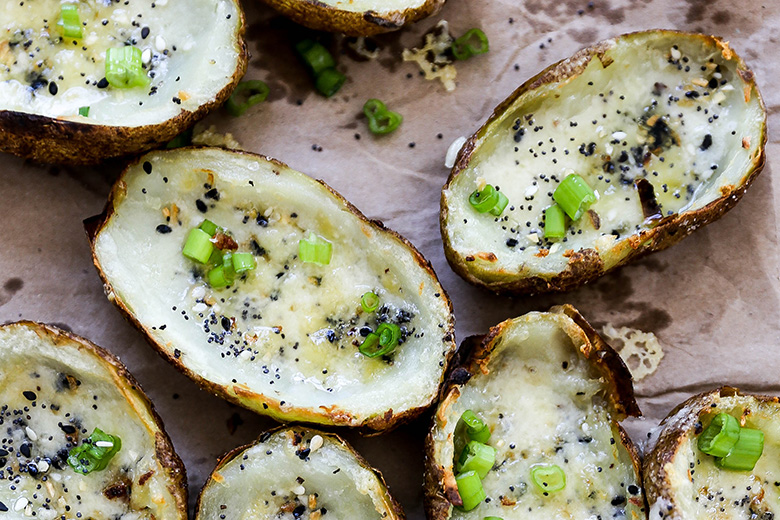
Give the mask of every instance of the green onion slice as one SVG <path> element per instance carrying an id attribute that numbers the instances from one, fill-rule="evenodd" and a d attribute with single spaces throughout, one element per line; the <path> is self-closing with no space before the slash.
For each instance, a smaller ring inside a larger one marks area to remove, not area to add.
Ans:
<path id="1" fill-rule="evenodd" d="M 553 193 L 553 198 L 561 207 L 572 220 L 578 220 L 597 199 L 595 193 L 582 177 L 576 174 L 571 174 L 562 181 Z"/>
<path id="2" fill-rule="evenodd" d="M 83 474 L 87 474 L 93 471 L 100 471 L 106 468 L 111 460 L 121 448 L 121 438 L 104 432 L 96 427 L 92 434 L 84 440 L 82 444 L 71 449 L 68 454 L 67 462 L 75 471 Z"/>
<path id="3" fill-rule="evenodd" d="M 508 198 L 504 194 L 497 190 L 494 190 L 498 197 L 496 204 L 488 211 L 495 216 L 500 216 L 508 204 Z"/>
<path id="4" fill-rule="evenodd" d="M 375 293 L 371 292 L 367 292 L 362 295 L 361 300 L 361 305 L 363 310 L 368 313 L 375 312 L 378 308 L 380 303 L 380 299 Z"/>
<path id="5" fill-rule="evenodd" d="M 246 252 L 239 253 L 232 253 L 232 261 L 234 270 L 237 274 L 256 269 L 256 262 L 254 257 L 252 253 Z"/>
<path id="6" fill-rule="evenodd" d="M 372 358 L 383 356 L 392 353 L 399 343 L 401 336 L 401 331 L 398 325 L 387 323 L 382 323 L 377 328 L 376 332 L 370 333 L 359 347 L 359 351 L 367 357 Z"/>
<path id="7" fill-rule="evenodd" d="M 62 27 L 63 35 L 67 38 L 81 39 L 83 36 L 82 26 L 77 5 L 72 3 L 66 3 L 61 6 L 61 18 L 59 23 Z"/>
<path id="8" fill-rule="evenodd" d="M 490 516 L 486 517 L 484 517 L 483 520 L 504 520 L 500 517 Z"/>
<path id="9" fill-rule="evenodd" d="M 481 443 L 485 443 L 489 440 L 491 435 L 489 427 L 471 410 L 466 410 L 462 415 L 460 419 L 466 426 L 466 433 L 470 439 Z"/>
<path id="10" fill-rule="evenodd" d="M 363 112 L 368 119 L 369 128 L 372 133 L 381 135 L 390 133 L 397 129 L 403 120 L 403 117 L 398 113 L 388 110 L 385 104 L 377 99 L 373 98 L 366 101 L 363 107 Z"/>
<path id="11" fill-rule="evenodd" d="M 346 80 L 346 76 L 334 68 L 330 68 L 321 72 L 315 79 L 315 86 L 320 93 L 327 97 L 331 97 L 342 87 Z"/>
<path id="12" fill-rule="evenodd" d="M 210 270 L 207 275 L 209 285 L 210 285 L 214 288 L 220 288 L 225 287 L 229 285 L 233 282 L 233 279 L 229 277 L 228 273 L 225 272 L 224 265 L 221 265 Z"/>
<path id="13" fill-rule="evenodd" d="M 477 28 L 472 28 L 463 35 L 454 41 L 451 48 L 454 57 L 459 60 L 465 60 L 475 55 L 487 53 L 489 50 L 489 44 L 488 39 L 484 32 Z"/>
<path id="14" fill-rule="evenodd" d="M 80 107 L 78 112 L 80 116 L 87 117 L 89 116 L 90 108 L 89 106 L 82 106 L 84 107 Z"/>
<path id="15" fill-rule="evenodd" d="M 559 204 L 554 204 L 544 209 L 544 234 L 545 238 L 563 238 L 566 232 L 565 219 L 565 215 Z"/>
<path id="16" fill-rule="evenodd" d="M 483 488 L 479 475 L 474 471 L 468 471 L 455 476 L 459 494 L 463 503 L 461 507 L 464 511 L 469 511 L 475 508 L 486 498 L 486 494 Z"/>
<path id="17" fill-rule="evenodd" d="M 190 231 L 182 252 L 184 256 L 194 261 L 201 263 L 208 263 L 214 249 L 214 245 L 211 241 L 211 235 L 199 228 L 195 228 Z"/>
<path id="18" fill-rule="evenodd" d="M 476 471 L 480 478 L 484 478 L 493 466 L 496 458 L 496 449 L 485 444 L 475 441 L 470 441 L 465 447 L 456 465 L 456 470 L 458 473 L 472 471 Z"/>
<path id="19" fill-rule="evenodd" d="M 331 54 L 321 43 L 307 39 L 299 42 L 295 45 L 295 49 L 308 68 L 313 77 L 318 77 L 324 71 L 335 67 L 336 63 Z"/>
<path id="20" fill-rule="evenodd" d="M 106 78 L 110 85 L 119 88 L 128 88 L 145 86 L 149 84 L 150 80 L 143 67 L 142 60 L 142 51 L 136 47 L 132 46 L 125 46 L 117 48 L 109 48 L 106 52 Z"/>
<path id="21" fill-rule="evenodd" d="M 226 102 L 225 106 L 227 110 L 232 116 L 237 117 L 242 115 L 251 107 L 266 100 L 269 94 L 270 90 L 267 84 L 259 80 L 249 80 L 240 82 Z"/>
<path id="22" fill-rule="evenodd" d="M 739 434 L 739 438 L 726 456 L 715 459 L 716 465 L 721 468 L 738 471 L 752 471 L 763 452 L 764 442 L 764 433 L 759 429 L 741 428 Z"/>
<path id="23" fill-rule="evenodd" d="M 200 224 L 199 228 L 208 234 L 213 238 L 219 228 L 216 224 L 211 221 L 207 219 Z"/>
<path id="24" fill-rule="evenodd" d="M 470 204 L 477 212 L 482 213 L 490 212 L 499 215 L 506 206 L 508 199 L 491 185 L 487 184 L 482 190 L 476 190 L 470 195 L 469 200 Z M 494 208 L 499 208 L 498 213 L 494 213 Z"/>
<path id="25" fill-rule="evenodd" d="M 559 491 L 565 488 L 566 484 L 566 479 L 564 471 L 558 465 L 550 464 L 535 465 L 531 471 L 531 478 L 535 485 L 545 494 Z"/>
<path id="26" fill-rule="evenodd" d="M 740 426 L 738 420 L 734 417 L 726 413 L 719 413 L 714 417 L 709 425 L 698 437 L 698 449 L 704 453 L 717 457 L 724 457 L 728 455 L 738 440 L 740 435 Z"/>
<path id="27" fill-rule="evenodd" d="M 299 243 L 299 256 L 302 261 L 306 263 L 314 263 L 320 265 L 329 265 L 332 255 L 332 244 L 323 238 L 311 232 L 308 238 L 302 239 Z"/>

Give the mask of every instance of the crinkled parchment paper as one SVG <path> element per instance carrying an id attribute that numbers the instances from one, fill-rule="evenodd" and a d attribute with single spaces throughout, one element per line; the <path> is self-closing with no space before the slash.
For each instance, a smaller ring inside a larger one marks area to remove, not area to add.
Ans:
<path id="1" fill-rule="evenodd" d="M 454 303 L 459 341 L 512 316 L 566 302 L 576 305 L 597 327 L 608 323 L 656 333 L 666 352 L 657 371 L 636 385 L 646 419 L 628 425 L 638 440 L 674 406 L 692 393 L 726 383 L 761 392 L 780 394 L 780 283 L 778 263 L 778 199 L 772 174 L 780 168 L 780 61 L 776 60 L 780 27 L 780 3 L 770 0 L 753 0 L 736 4 L 729 0 L 489 0 L 451 0 L 439 15 L 402 32 L 376 38 L 381 47 L 377 61 L 358 61 L 345 52 L 338 55 L 339 66 L 350 79 L 333 99 L 320 98 L 292 52 L 286 23 L 265 7 L 247 0 L 248 36 L 252 56 L 247 77 L 266 80 L 271 88 L 270 100 L 235 120 L 219 110 L 207 120 L 221 132 L 231 132 L 246 149 L 275 157 L 312 176 L 323 179 L 363 211 L 409 238 L 432 263 Z M 768 164 L 736 209 L 673 248 L 651 256 L 570 294 L 516 299 L 495 296 L 472 287 L 453 274 L 444 258 L 438 226 L 439 191 L 449 173 L 442 163 L 449 144 L 459 136 L 472 134 L 511 91 L 544 67 L 593 42 L 621 33 L 648 28 L 669 28 L 707 32 L 725 37 L 754 70 L 769 112 Z M 30 319 L 53 323 L 84 336 L 120 355 L 153 399 L 188 470 L 193 501 L 220 454 L 255 437 L 273 423 L 208 395 L 161 360 L 104 297 L 82 228 L 82 219 L 100 212 L 121 165 L 115 162 L 92 170 L 34 165 L 8 155 L 0 158 L 0 322 Z M 369 461 L 382 470 L 411 519 L 422 519 L 422 442 L 430 416 L 383 437 L 364 439 L 347 434 Z M 447 19 L 454 34 L 479 26 L 490 36 L 490 53 L 458 64 L 457 90 L 448 94 L 439 83 L 424 81 L 413 64 L 400 60 L 403 47 L 419 46 L 422 34 L 440 19 Z M 378 138 L 368 133 L 360 108 L 369 97 L 378 97 L 406 117 L 396 133 Z M 333 50 L 346 48 L 339 39 L 333 40 Z"/>

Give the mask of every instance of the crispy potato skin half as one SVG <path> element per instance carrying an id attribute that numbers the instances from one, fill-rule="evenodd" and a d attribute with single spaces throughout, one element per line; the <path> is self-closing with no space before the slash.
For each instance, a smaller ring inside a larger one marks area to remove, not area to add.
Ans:
<path id="1" fill-rule="evenodd" d="M 652 31 L 660 37 L 674 37 L 699 40 L 708 47 L 720 50 L 736 61 L 738 75 L 744 83 L 746 95 L 757 98 L 762 110 L 761 143 L 749 169 L 744 175 L 744 181 L 740 186 L 729 185 L 721 188 L 721 197 L 699 209 L 675 214 L 660 219 L 654 227 L 621 240 L 607 252 L 600 255 L 595 249 L 581 249 L 570 254 L 566 268 L 548 277 L 534 276 L 520 271 L 492 270 L 484 269 L 471 257 L 464 257 L 454 249 L 446 224 L 449 212 L 445 194 L 453 181 L 470 163 L 478 150 L 480 144 L 489 133 L 493 122 L 497 120 L 523 95 L 545 85 L 569 81 L 582 73 L 593 59 L 601 60 L 606 67 L 611 63 L 605 55 L 617 42 L 647 35 L 647 32 L 630 33 L 611 40 L 602 41 L 579 51 L 570 57 L 550 66 L 517 88 L 508 98 L 495 108 L 490 118 L 464 145 L 442 191 L 440 218 L 440 225 L 446 257 L 453 270 L 468 282 L 499 294 L 531 294 L 568 291 L 595 280 L 609 272 L 650 253 L 663 250 L 677 243 L 697 229 L 718 219 L 735 206 L 761 171 L 766 161 L 766 109 L 755 82 L 755 77 L 741 58 L 730 49 L 727 42 L 714 36 L 665 30 Z"/>
<path id="2" fill-rule="evenodd" d="M 665 504 L 665 507 L 660 507 L 657 518 L 685 518 L 679 506 L 671 474 L 667 469 L 678 456 L 685 457 L 680 451 L 688 442 L 688 438 L 691 433 L 698 434 L 702 431 L 701 416 L 709 412 L 723 398 L 738 397 L 755 404 L 780 406 L 780 398 L 770 396 L 747 394 L 734 387 L 724 386 L 713 391 L 705 392 L 695 395 L 676 407 L 660 424 L 661 432 L 651 451 L 645 455 L 643 463 L 644 486 L 648 502 L 652 507 L 656 502 Z"/>
<path id="3" fill-rule="evenodd" d="M 427 518 L 434 520 L 444 520 L 450 517 L 450 506 L 463 504 L 458 492 L 453 466 L 444 467 L 436 461 L 437 450 L 434 435 L 434 427 L 438 419 L 443 419 L 449 404 L 458 400 L 461 394 L 461 389 L 473 375 L 479 372 L 488 373 L 492 354 L 496 346 L 496 340 L 512 325 L 511 319 L 494 326 L 486 335 L 466 338 L 460 346 L 459 357 L 452 365 L 446 385 L 442 389 L 438 408 L 425 443 L 424 504 Z M 553 307 L 549 312 L 564 314 L 573 320 L 576 325 L 565 331 L 571 336 L 584 338 L 585 342 L 580 348 L 580 353 L 601 375 L 608 389 L 607 397 L 614 412 L 614 419 L 618 434 L 631 459 L 636 475 L 641 476 L 641 462 L 638 450 L 625 431 L 616 421 L 629 417 L 640 417 L 641 412 L 635 399 L 631 374 L 619 356 L 596 332 L 574 307 L 567 305 Z"/>
<path id="4" fill-rule="evenodd" d="M 113 188 L 102 214 L 85 220 L 84 227 L 92 249 L 93 262 L 104 285 L 104 290 L 109 300 L 116 305 L 126 320 L 143 333 L 146 340 L 162 357 L 206 391 L 235 404 L 272 417 L 281 422 L 297 422 L 348 427 L 357 429 L 362 435 L 369 436 L 381 434 L 412 421 L 429 408 L 433 401 L 423 406 L 397 412 L 391 409 L 384 413 L 362 420 L 349 412 L 336 406 L 321 407 L 317 412 L 311 408 L 282 406 L 280 399 L 254 392 L 243 385 L 220 385 L 208 380 L 186 367 L 181 360 L 154 339 L 150 329 L 139 321 L 128 307 L 116 294 L 100 265 L 95 249 L 96 238 L 106 225 L 114 212 L 116 202 L 124 196 L 125 187 L 121 176 Z M 322 181 L 317 181 L 342 203 L 350 212 L 372 229 L 387 233 L 408 248 L 413 254 L 417 264 L 434 280 L 438 280 L 432 266 L 408 240 L 394 231 L 386 228 L 381 221 L 368 219 L 352 204 Z M 442 287 L 440 296 L 446 304 L 451 319 L 445 324 L 444 334 L 454 341 L 455 327 L 452 304 L 446 292 Z M 230 151 L 233 153 L 262 158 L 284 168 L 289 168 L 279 161 L 248 152 Z M 445 361 L 448 366 L 458 350 L 453 348 Z M 125 174 L 132 165 L 142 162 L 142 156 L 126 167 Z M 438 387 L 444 383 L 446 370 L 442 372 Z M 189 147 L 195 149 L 205 147 Z"/>
<path id="5" fill-rule="evenodd" d="M 137 381 L 120 360 L 108 351 L 76 335 L 50 325 L 29 321 L 21 321 L 0 326 L 5 329 L 24 328 L 32 330 L 44 341 L 50 342 L 54 346 L 60 348 L 76 348 L 87 355 L 100 359 L 113 373 L 115 383 L 128 399 L 132 396 L 134 403 L 142 405 L 152 418 L 154 422 L 150 431 L 155 439 L 155 455 L 162 466 L 170 483 L 168 490 L 176 501 L 176 509 L 182 519 L 188 518 L 188 492 L 186 471 L 182 461 L 175 451 L 170 439 L 165 431 L 163 421 L 156 411 L 152 403 Z"/>
<path id="6" fill-rule="evenodd" d="M 195 519 L 198 519 L 201 513 L 202 500 L 206 487 L 213 479 L 215 474 L 227 464 L 254 446 L 281 432 L 288 432 L 296 438 L 301 437 L 319 435 L 338 444 L 351 454 L 360 466 L 370 471 L 375 475 L 381 486 L 386 504 L 390 506 L 392 513 L 388 518 L 396 520 L 405 520 L 406 516 L 401 505 L 391 494 L 388 486 L 381 472 L 371 466 L 369 462 L 345 440 L 337 434 L 299 426 L 279 426 L 261 434 L 256 441 L 242 446 L 237 447 L 220 457 L 215 468 L 204 485 L 198 497 L 195 508 Z"/>
<path id="7" fill-rule="evenodd" d="M 182 111 L 176 116 L 161 123 L 135 127 L 89 124 L 10 110 L 0 110 L 0 151 L 38 162 L 74 165 L 90 165 L 99 163 L 108 158 L 128 156 L 144 152 L 158 147 L 193 125 L 228 99 L 246 71 L 249 55 L 244 37 L 246 28 L 244 11 L 236 1 L 236 6 L 241 18 L 236 38 L 239 51 L 236 68 L 229 83 L 211 100 L 201 105 L 194 111 Z"/>
<path id="8" fill-rule="evenodd" d="M 292 20 L 311 29 L 334 32 L 338 32 L 351 36 L 368 36 L 400 29 L 405 25 L 436 14 L 443 6 L 446 0 L 427 0 L 419 7 L 406 9 L 401 11 L 377 12 L 373 11 L 357 12 L 339 9 L 316 0 L 262 0 L 268 5 Z"/>

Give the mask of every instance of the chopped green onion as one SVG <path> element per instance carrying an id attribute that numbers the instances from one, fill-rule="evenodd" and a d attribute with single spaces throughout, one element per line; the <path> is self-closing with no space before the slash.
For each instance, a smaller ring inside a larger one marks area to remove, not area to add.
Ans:
<path id="1" fill-rule="evenodd" d="M 87 117 L 89 116 L 90 108 L 89 106 L 82 106 L 84 107 L 80 107 L 78 112 L 80 116 Z"/>
<path id="2" fill-rule="evenodd" d="M 177 148 L 187 146 L 191 144 L 192 136 L 193 132 L 192 128 L 191 128 L 179 134 L 166 144 L 166 148 L 169 149 Z"/>
<path id="3" fill-rule="evenodd" d="M 59 23 L 62 27 L 63 35 L 67 38 L 81 39 L 83 36 L 82 26 L 78 10 L 78 6 L 75 4 L 70 3 L 61 5 L 61 19 Z"/>
<path id="4" fill-rule="evenodd" d="M 92 434 L 84 440 L 82 444 L 71 449 L 68 454 L 67 462 L 75 471 L 83 474 L 87 474 L 93 471 L 100 471 L 106 468 L 111 460 L 121 448 L 121 438 L 104 432 L 96 427 Z"/>
<path id="5" fill-rule="evenodd" d="M 455 476 L 459 494 L 463 504 L 461 507 L 464 511 L 469 511 L 475 508 L 486 498 L 486 494 L 483 488 L 479 475 L 474 471 L 469 471 Z"/>
<path id="6" fill-rule="evenodd" d="M 381 353 L 381 347 L 379 346 L 379 342 L 380 338 L 378 334 L 371 332 L 365 338 L 359 347 L 360 353 L 370 358 L 378 357 Z"/>
<path id="7" fill-rule="evenodd" d="M 472 28 L 463 35 L 454 41 L 451 48 L 454 57 L 459 60 L 465 60 L 475 55 L 487 53 L 489 50 L 489 44 L 488 39 L 484 32 L 477 28 Z M 473 42 L 476 46 L 472 45 Z"/>
<path id="8" fill-rule="evenodd" d="M 498 199 L 494 207 L 489 210 L 490 213 L 496 216 L 500 216 L 508 204 L 508 198 L 504 194 L 497 190 L 495 190 L 498 197 Z"/>
<path id="9" fill-rule="evenodd" d="M 391 323 L 382 323 L 377 328 L 376 332 L 370 333 L 359 347 L 359 351 L 364 355 L 370 358 L 380 357 L 392 353 L 397 346 L 401 337 L 401 331 L 399 326 Z"/>
<path id="10" fill-rule="evenodd" d="M 385 104 L 380 100 L 372 98 L 366 101 L 363 107 L 363 112 L 368 119 L 368 123 L 370 131 L 375 134 L 387 134 L 396 130 L 403 120 L 403 117 L 398 113 L 388 110 Z"/>
<path id="11" fill-rule="evenodd" d="M 302 239 L 299 243 L 299 256 L 302 261 L 308 263 L 314 263 L 320 265 L 326 265 L 330 263 L 332 252 L 332 244 L 323 238 L 311 232 L 308 238 Z"/>
<path id="12" fill-rule="evenodd" d="M 232 260 L 234 269 L 237 274 L 252 270 L 256 268 L 256 262 L 252 253 L 246 252 L 240 253 L 232 253 Z"/>
<path id="13" fill-rule="evenodd" d="M 499 200 L 498 193 L 492 185 L 488 184 L 481 190 L 476 190 L 470 195 L 469 200 L 470 204 L 477 212 L 482 213 L 488 212 L 498 204 Z"/>
<path id="14" fill-rule="evenodd" d="M 483 520 L 504 520 L 500 517 L 490 516 L 486 517 L 484 517 Z"/>
<path id="15" fill-rule="evenodd" d="M 298 42 L 295 46 L 296 51 L 307 66 L 313 77 L 318 77 L 321 73 L 327 69 L 334 68 L 336 64 L 330 52 L 320 43 L 309 39 Z"/>
<path id="16" fill-rule="evenodd" d="M 333 96 L 342 86 L 346 80 L 346 76 L 334 68 L 323 70 L 315 79 L 315 85 L 318 91 L 327 97 Z"/>
<path id="17" fill-rule="evenodd" d="M 484 478 L 493 466 L 496 458 L 496 449 L 485 444 L 475 441 L 470 441 L 465 447 L 456 466 L 457 473 L 472 471 L 476 471 L 480 478 Z"/>
<path id="18" fill-rule="evenodd" d="M 211 241 L 211 235 L 199 228 L 195 228 L 190 231 L 182 252 L 185 257 L 200 263 L 208 263 L 214 249 L 214 245 Z"/>
<path id="19" fill-rule="evenodd" d="M 262 81 L 258 80 L 241 81 L 236 87 L 226 103 L 225 106 L 228 112 L 233 116 L 237 117 L 242 115 L 251 107 L 266 100 L 270 91 L 268 85 Z"/>
<path id="20" fill-rule="evenodd" d="M 207 275 L 209 285 L 210 285 L 214 288 L 220 288 L 225 287 L 233 283 L 233 279 L 229 277 L 227 273 L 225 272 L 224 265 L 221 265 L 210 270 Z"/>
<path id="21" fill-rule="evenodd" d="M 223 264 L 222 263 L 223 272 L 223 276 L 231 283 L 234 281 L 236 273 L 234 266 L 233 259 L 233 252 L 225 251 L 222 258 Z"/>
<path id="22" fill-rule="evenodd" d="M 561 207 L 572 220 L 578 220 L 597 199 L 595 193 L 581 176 L 576 174 L 570 174 L 562 181 L 553 193 L 553 198 Z"/>
<path id="23" fill-rule="evenodd" d="M 142 51 L 136 47 L 130 46 L 115 48 L 109 48 L 106 52 L 106 78 L 111 85 L 118 88 L 127 88 L 144 86 L 148 85 L 150 80 L 143 67 L 142 60 Z"/>
<path id="24" fill-rule="evenodd" d="M 379 297 L 375 293 L 371 292 L 367 292 L 362 295 L 361 300 L 361 304 L 362 308 L 365 312 L 370 313 L 376 311 L 379 306 L 380 302 Z"/>
<path id="25" fill-rule="evenodd" d="M 559 491 L 565 488 L 566 484 L 566 479 L 564 471 L 558 466 L 553 464 L 535 465 L 531 471 L 531 478 L 535 485 L 545 494 Z"/>
<path id="26" fill-rule="evenodd" d="M 726 456 L 715 459 L 716 465 L 720 468 L 739 471 L 752 471 L 763 452 L 764 442 L 764 433 L 759 429 L 741 428 L 739 434 L 739 438 Z"/>
<path id="27" fill-rule="evenodd" d="M 208 234 L 212 237 L 215 235 L 219 228 L 216 224 L 211 221 L 207 219 L 200 224 L 199 228 Z"/>
<path id="28" fill-rule="evenodd" d="M 727 456 L 739 439 L 740 433 L 740 426 L 738 420 L 734 417 L 726 413 L 719 413 L 714 417 L 709 425 L 698 437 L 698 449 L 704 453 L 717 457 L 723 457 Z"/>
<path id="29" fill-rule="evenodd" d="M 489 427 L 471 410 L 466 410 L 462 415 L 460 419 L 466 426 L 466 432 L 469 438 L 480 443 L 485 443 L 489 440 L 491 435 Z"/>
<path id="30" fill-rule="evenodd" d="M 565 215 L 559 204 L 554 204 L 544 209 L 544 238 L 563 238 L 566 232 L 565 221 Z"/>
<path id="31" fill-rule="evenodd" d="M 223 251 L 215 247 L 210 257 L 209 256 L 208 264 L 213 265 L 223 265 Z"/>

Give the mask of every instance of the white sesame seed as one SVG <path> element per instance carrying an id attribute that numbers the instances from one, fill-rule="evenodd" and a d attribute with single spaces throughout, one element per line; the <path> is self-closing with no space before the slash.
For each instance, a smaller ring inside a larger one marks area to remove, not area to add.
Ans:
<path id="1" fill-rule="evenodd" d="M 95 446 L 99 447 L 108 448 L 112 448 L 114 445 L 114 443 L 110 441 L 95 441 Z"/>
<path id="2" fill-rule="evenodd" d="M 299 496 L 305 494 L 305 488 L 301 485 L 298 486 L 292 490 L 294 494 Z"/>
<path id="3" fill-rule="evenodd" d="M 13 508 L 17 512 L 22 510 L 26 507 L 29 502 L 25 497 L 21 497 L 16 500 L 16 501 Z"/>
<path id="4" fill-rule="evenodd" d="M 551 246 L 549 250 L 550 254 L 553 254 L 557 252 L 560 248 L 561 245 L 558 241 Z"/>
<path id="5" fill-rule="evenodd" d="M 196 299 L 199 299 L 204 297 L 206 293 L 206 291 L 205 287 L 201 286 L 196 286 L 192 291 L 192 297 Z"/>
<path id="6" fill-rule="evenodd" d="M 33 430 L 28 426 L 25 427 L 25 432 L 28 438 L 32 441 L 37 441 L 38 437 L 35 431 Z"/>
<path id="7" fill-rule="evenodd" d="M 166 43 L 164 39 L 161 35 L 158 35 L 155 39 L 155 47 L 159 52 L 163 52 L 166 48 Z"/>
<path id="8" fill-rule="evenodd" d="M 618 131 L 617 131 L 612 133 L 612 138 L 614 139 L 621 140 L 628 136 L 626 132 Z"/>
<path id="9" fill-rule="evenodd" d="M 45 472 L 50 468 L 49 463 L 44 460 L 40 460 L 37 465 L 39 472 Z"/>
<path id="10" fill-rule="evenodd" d="M 458 154 L 461 149 L 466 142 L 466 138 L 461 136 L 454 140 L 449 147 L 446 153 L 445 162 L 445 168 L 452 168 L 454 165 Z"/>
<path id="11" fill-rule="evenodd" d="M 324 442 L 323 438 L 319 435 L 314 435 L 311 439 L 309 448 L 311 452 L 313 452 L 320 448 L 323 444 Z"/>
<path id="12" fill-rule="evenodd" d="M 193 312 L 197 313 L 201 313 L 205 311 L 207 309 L 207 305 L 205 303 L 199 302 L 201 303 L 198 303 L 192 307 Z"/>
<path id="13" fill-rule="evenodd" d="M 671 51 L 671 56 L 674 60 L 678 60 L 680 59 L 682 55 L 680 51 L 678 49 L 672 48 Z"/>
<path id="14" fill-rule="evenodd" d="M 538 186 L 536 185 L 532 185 L 528 187 L 527 187 L 524 193 L 525 198 L 526 197 L 530 197 L 536 194 L 538 190 Z"/>
<path id="15" fill-rule="evenodd" d="M 143 50 L 142 55 L 142 61 L 143 63 L 148 65 L 151 61 L 152 57 L 152 52 L 151 48 L 147 48 Z"/>

